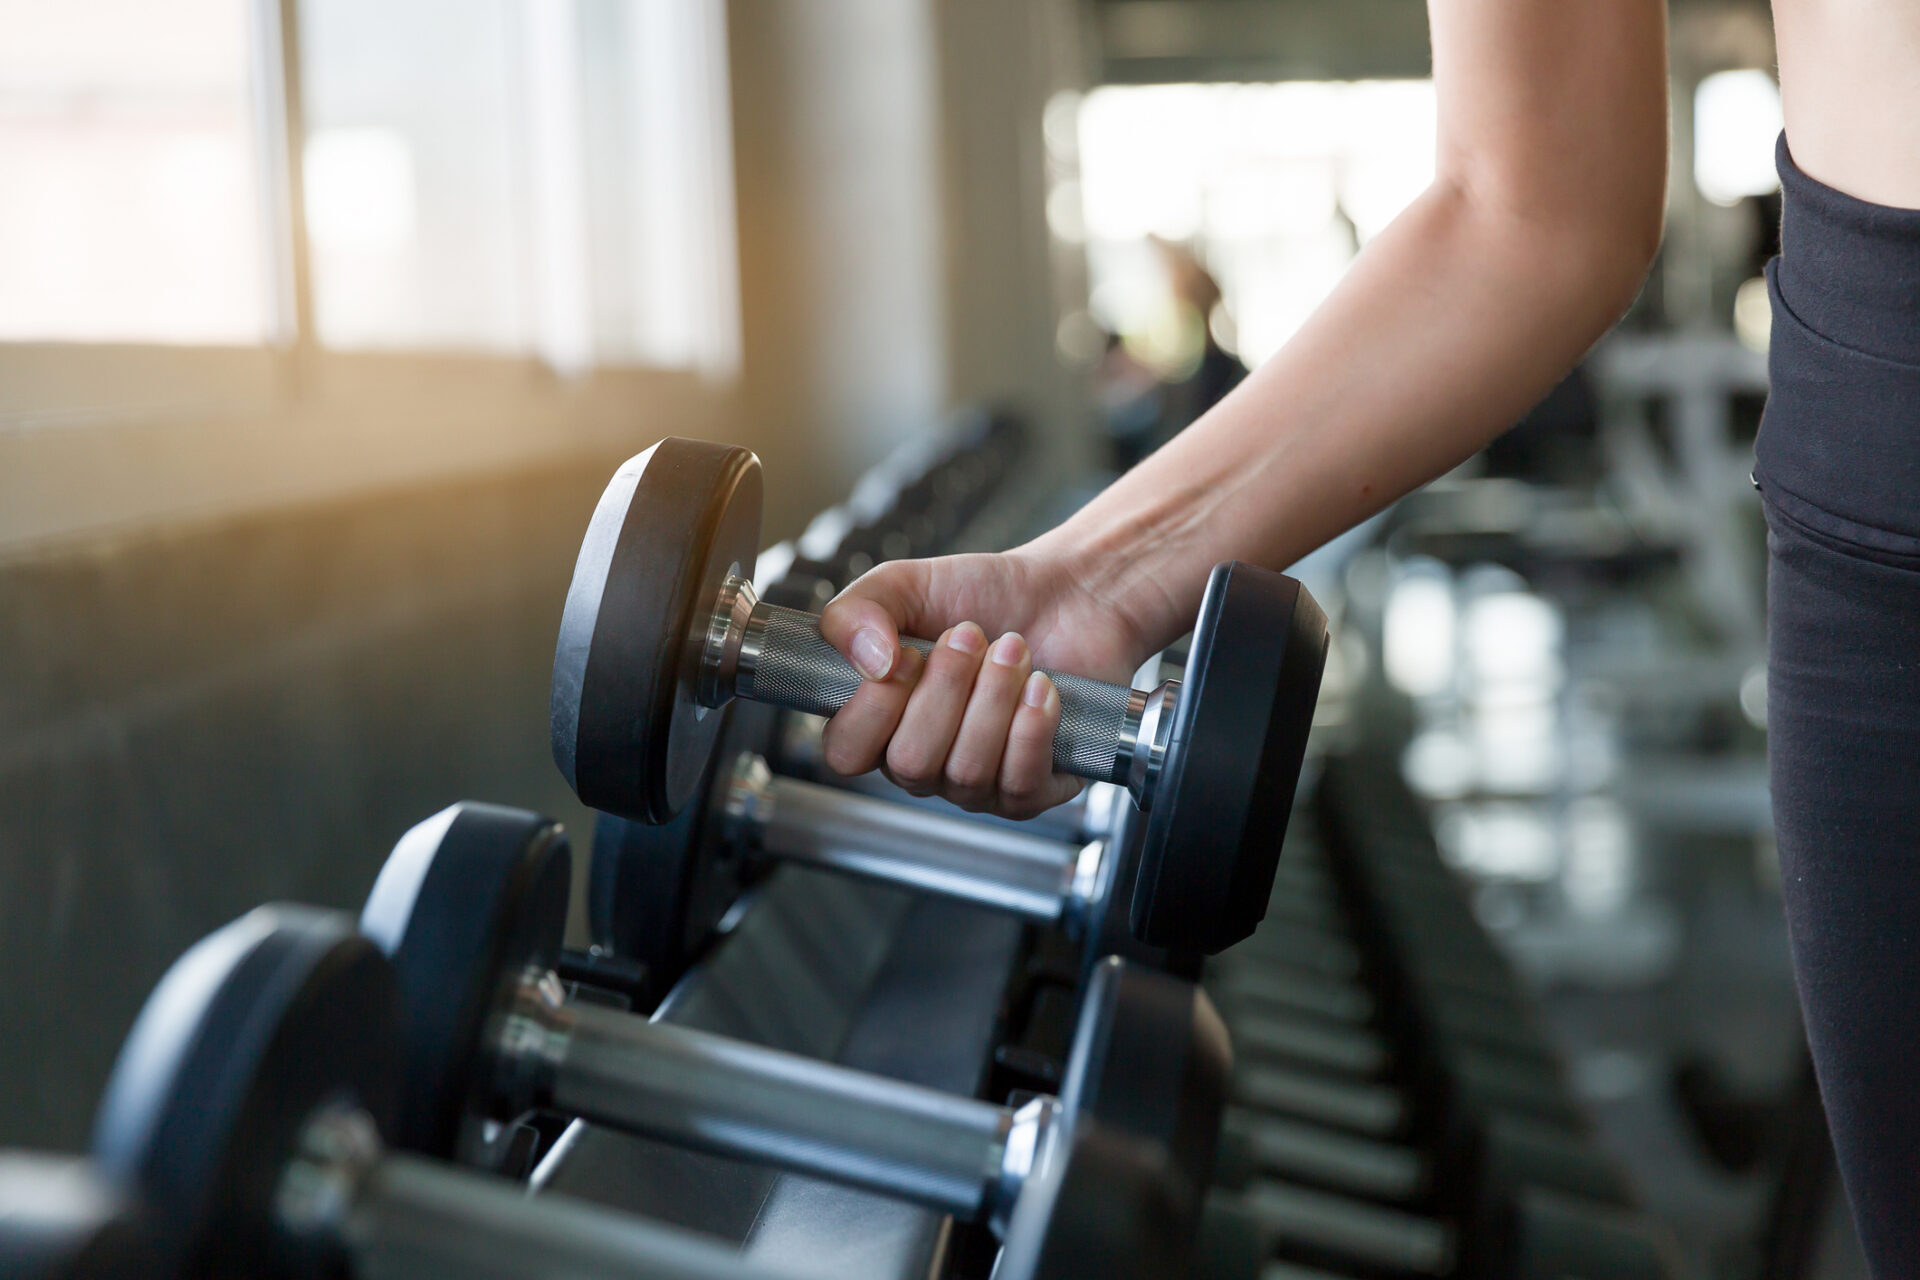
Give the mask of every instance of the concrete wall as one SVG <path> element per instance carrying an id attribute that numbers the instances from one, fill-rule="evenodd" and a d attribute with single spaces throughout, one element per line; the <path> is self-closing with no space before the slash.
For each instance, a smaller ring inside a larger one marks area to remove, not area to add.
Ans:
<path id="1" fill-rule="evenodd" d="M 1058 465 L 1071 467 L 1089 455 L 1085 384 L 1056 356 L 1056 328 L 1060 314 L 1085 305 L 1083 273 L 1059 258 L 1046 222 L 1047 180 L 1042 124 L 1047 103 L 1057 92 L 1085 87 L 1081 5 L 1074 0 L 941 0 L 934 6 L 938 37 L 943 167 L 949 394 L 956 400 L 1008 400 L 1032 411 Z"/>
<path id="2" fill-rule="evenodd" d="M 813 510 L 840 496 L 836 483 L 882 456 L 898 441 L 939 421 L 948 404 L 940 262 L 941 239 L 933 33 L 926 0 L 734 0 L 729 9 L 743 317 L 743 413 L 768 427 L 761 448 L 773 489 L 788 488 L 780 500 Z"/>
<path id="3" fill-rule="evenodd" d="M 89 547 L 0 567 L 0 933 L 0 1024 L 7 1027 L 0 1082 L 13 1104 L 0 1110 L 0 1142 L 81 1147 L 112 1057 L 142 999 L 167 965 L 191 940 L 267 899 L 356 907 L 394 839 L 412 823 L 458 798 L 481 798 L 540 809 L 578 825 L 583 815 L 546 755 L 547 682 L 555 631 L 578 538 L 613 459 L 590 466 L 387 494 Z"/>
<path id="4" fill-rule="evenodd" d="M 729 9 L 745 331 L 745 404 L 750 419 L 777 427 L 762 451 L 774 475 L 859 468 L 956 405 L 1000 400 L 1026 408 L 1065 461 L 1078 458 L 1085 428 L 1083 388 L 1055 356 L 1057 272 L 1046 222 L 1042 111 L 1053 92 L 1082 84 L 1081 9 L 1076 0 L 734 0 Z M 818 487 L 805 495 L 819 506 L 836 495 Z"/>

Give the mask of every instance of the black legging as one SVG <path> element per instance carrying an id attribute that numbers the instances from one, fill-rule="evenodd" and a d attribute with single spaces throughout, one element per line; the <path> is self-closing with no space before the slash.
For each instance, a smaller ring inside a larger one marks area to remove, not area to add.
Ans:
<path id="1" fill-rule="evenodd" d="M 1769 530 L 1769 732 L 1773 801 L 1789 930 L 1806 1026 L 1837 1155 L 1867 1259 L 1878 1277 L 1920 1277 L 1920 213 L 1866 204 L 1817 183 L 1795 168 L 1782 138 L 1778 155 L 1784 188 L 1781 256 L 1769 268 L 1774 313 L 1770 397 L 1756 453 Z"/>

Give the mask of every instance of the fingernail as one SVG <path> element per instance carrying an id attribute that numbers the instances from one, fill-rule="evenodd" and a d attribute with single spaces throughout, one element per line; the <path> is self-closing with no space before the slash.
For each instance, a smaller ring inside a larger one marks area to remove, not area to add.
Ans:
<path id="1" fill-rule="evenodd" d="M 857 631 L 851 642 L 852 657 L 854 664 L 864 677 L 871 680 L 883 679 L 888 673 L 892 664 L 892 647 L 885 636 L 876 630 L 868 628 Z"/>
<path id="2" fill-rule="evenodd" d="M 1026 644 L 1020 635 L 1011 632 L 1004 635 L 995 642 L 990 654 L 991 660 L 996 664 L 1005 667 L 1013 667 L 1019 665 L 1026 656 Z"/>
<path id="3" fill-rule="evenodd" d="M 982 628 L 970 621 L 959 624 L 948 633 L 948 643 L 951 648 L 970 655 L 977 655 L 985 648 L 986 638 Z"/>
<path id="4" fill-rule="evenodd" d="M 1025 684 L 1022 700 L 1030 707 L 1040 708 L 1045 706 L 1052 687 L 1050 681 L 1045 673 L 1036 671 L 1029 676 Z"/>

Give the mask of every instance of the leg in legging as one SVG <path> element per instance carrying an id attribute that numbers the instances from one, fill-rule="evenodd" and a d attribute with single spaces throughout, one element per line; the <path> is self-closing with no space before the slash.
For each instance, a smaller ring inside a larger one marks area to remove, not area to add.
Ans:
<path id="1" fill-rule="evenodd" d="M 1769 746 L 1774 810 L 1788 923 L 1807 1030 L 1836 1152 L 1867 1258 L 1878 1277 L 1920 1277 L 1920 556 L 1865 548 L 1809 530 L 1769 504 L 1770 548 Z"/>

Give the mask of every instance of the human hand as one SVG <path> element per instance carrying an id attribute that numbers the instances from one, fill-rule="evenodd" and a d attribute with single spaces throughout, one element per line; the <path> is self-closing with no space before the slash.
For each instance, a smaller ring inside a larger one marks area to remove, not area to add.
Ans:
<path id="1" fill-rule="evenodd" d="M 1038 667 L 1124 684 L 1153 647 L 1124 601 L 1104 597 L 1086 572 L 1062 558 L 1027 548 L 1008 553 L 962 555 L 883 563 L 849 586 L 822 611 L 821 632 L 864 675 L 862 686 L 827 724 L 823 744 L 826 761 L 837 773 L 854 774 L 877 768 L 914 795 L 937 794 L 964 808 L 1026 818 L 1077 795 L 1082 780 L 1052 770 L 1052 741 L 1061 716 L 1058 692 Z M 928 656 L 900 643 L 901 634 L 938 639 Z"/>

